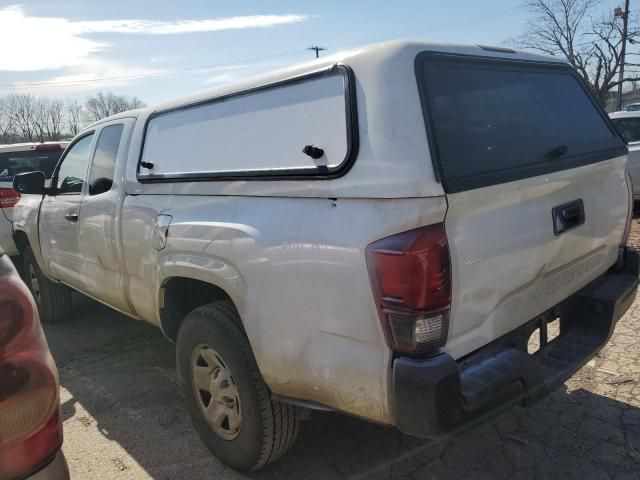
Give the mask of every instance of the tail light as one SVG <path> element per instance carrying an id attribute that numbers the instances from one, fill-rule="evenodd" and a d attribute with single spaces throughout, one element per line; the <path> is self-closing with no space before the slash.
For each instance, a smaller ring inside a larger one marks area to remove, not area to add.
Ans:
<path id="1" fill-rule="evenodd" d="M 451 265 L 447 237 L 442 223 L 432 226 L 416 229 L 389 237 L 370 244 L 367 248 L 366 253 L 369 272 L 381 322 L 389 347 L 396 351 L 411 354 L 425 354 L 435 352 L 446 344 L 451 298 Z"/>
<path id="2" fill-rule="evenodd" d="M 13 269 L 9 269 L 7 257 L 0 257 L 0 272 L 12 272 L 0 274 L 0 479 L 21 477 L 39 468 L 57 452 L 62 442 L 62 432 L 59 414 L 58 379 L 56 368 L 47 346 L 32 297 Z"/>
<path id="3" fill-rule="evenodd" d="M 12 188 L 0 188 L 0 208 L 12 208 L 20 199 L 20 195 L 17 191 Z"/>
<path id="4" fill-rule="evenodd" d="M 628 172 L 625 172 L 627 189 L 628 191 L 628 210 L 625 228 L 621 242 L 621 246 L 625 246 L 628 242 L 629 238 L 634 211 L 633 186 L 631 178 Z"/>

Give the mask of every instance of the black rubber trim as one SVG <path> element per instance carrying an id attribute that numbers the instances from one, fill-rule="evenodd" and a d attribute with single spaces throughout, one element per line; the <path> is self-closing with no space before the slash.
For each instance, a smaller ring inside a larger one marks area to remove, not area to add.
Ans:
<path id="1" fill-rule="evenodd" d="M 137 180 L 141 183 L 160 183 L 238 180 L 284 180 L 305 178 L 318 180 L 338 178 L 346 174 L 351 168 L 357 156 L 359 148 L 359 132 L 356 93 L 355 75 L 349 66 L 342 64 L 336 64 L 329 67 L 240 91 L 216 97 L 170 109 L 155 112 L 149 116 L 145 122 L 137 168 Z M 212 172 L 192 172 L 181 174 L 144 174 L 140 172 L 144 147 L 148 126 L 151 120 L 164 114 L 195 107 L 224 101 L 232 98 L 265 90 L 303 82 L 315 78 L 336 73 L 341 73 L 346 80 L 345 95 L 345 108 L 347 131 L 347 150 L 345 158 L 338 166 L 329 168 L 324 166 L 313 167 L 244 171 Z"/>
<path id="2" fill-rule="evenodd" d="M 640 257 L 634 249 L 627 247 L 621 250 L 620 260 L 606 273 L 599 277 L 554 308 L 484 347 L 457 361 L 445 353 L 425 359 L 399 357 L 394 360 L 392 374 L 393 398 L 392 402 L 396 426 L 403 432 L 426 438 L 443 435 L 466 428 L 500 413 L 514 404 L 530 405 L 538 401 L 564 382 L 596 354 L 610 338 L 617 322 L 632 304 L 637 294 Z M 531 356 L 527 351 L 528 339 L 534 331 L 557 317 L 560 321 L 560 335 Z"/>
<path id="3" fill-rule="evenodd" d="M 609 117 L 599 104 L 591 91 L 582 78 L 568 65 L 563 63 L 535 61 L 474 55 L 455 54 L 432 51 L 423 51 L 416 56 L 414 63 L 414 68 L 434 172 L 438 181 L 442 183 L 445 193 L 455 193 L 552 173 L 598 162 L 624 155 L 628 153 L 628 149 L 620 134 L 613 125 Z M 622 145 L 614 148 L 592 152 L 584 155 L 572 156 L 522 167 L 502 170 L 464 177 L 449 179 L 444 178 L 437 142 L 433 127 L 432 109 L 426 83 L 423 77 L 423 68 L 425 63 L 433 59 L 442 59 L 473 63 L 481 63 L 485 65 L 523 67 L 530 69 L 534 67 L 542 70 L 559 71 L 573 76 L 578 82 L 612 133 L 622 141 Z"/>

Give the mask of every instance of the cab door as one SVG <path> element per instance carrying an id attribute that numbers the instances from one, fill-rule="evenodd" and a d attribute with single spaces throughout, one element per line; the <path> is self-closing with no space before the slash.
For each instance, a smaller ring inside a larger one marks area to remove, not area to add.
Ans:
<path id="1" fill-rule="evenodd" d="M 73 142 L 65 152 L 57 167 L 48 192 L 43 200 L 40 212 L 39 224 L 41 249 L 45 270 L 53 277 L 75 288 L 82 289 L 83 280 L 82 271 L 82 259 L 80 253 L 79 228 L 80 208 L 82 197 L 86 189 L 86 184 L 89 162 L 93 148 L 94 132 L 90 131 Z"/>
<path id="2" fill-rule="evenodd" d="M 103 125 L 96 133 L 96 146 L 89 170 L 87 189 L 80 206 L 79 230 L 81 239 L 80 246 L 80 255 L 83 262 L 84 292 L 126 313 L 133 313 L 125 292 L 125 266 L 123 260 L 123 253 L 120 244 L 120 213 L 125 165 L 128 148 L 128 140 L 134 123 L 132 119 L 121 119 Z"/>

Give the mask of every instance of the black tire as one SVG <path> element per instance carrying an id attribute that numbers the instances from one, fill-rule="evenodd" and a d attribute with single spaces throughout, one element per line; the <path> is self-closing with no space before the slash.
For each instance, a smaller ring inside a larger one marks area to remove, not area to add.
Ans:
<path id="1" fill-rule="evenodd" d="M 35 299 L 38 309 L 40 320 L 44 323 L 53 323 L 61 320 L 69 316 L 71 311 L 71 290 L 63 284 L 53 282 L 46 277 L 41 270 L 30 246 L 24 250 L 24 274 L 25 282 Z M 35 287 L 31 277 L 32 273 L 37 280 L 39 292 Z"/>
<path id="2" fill-rule="evenodd" d="M 220 301 L 198 308 L 186 316 L 179 330 L 176 350 L 178 376 L 193 424 L 206 446 L 225 464 L 237 470 L 246 472 L 258 469 L 278 459 L 292 446 L 298 434 L 302 412 L 298 407 L 273 401 L 260 373 L 249 343 L 241 327 L 238 315 L 233 305 L 226 301 Z M 192 369 L 194 354 L 204 344 L 215 350 L 225 362 L 233 377 L 233 383 L 237 390 L 242 411 L 240 430 L 233 439 L 224 439 L 209 424 L 202 409 L 194 384 Z"/>

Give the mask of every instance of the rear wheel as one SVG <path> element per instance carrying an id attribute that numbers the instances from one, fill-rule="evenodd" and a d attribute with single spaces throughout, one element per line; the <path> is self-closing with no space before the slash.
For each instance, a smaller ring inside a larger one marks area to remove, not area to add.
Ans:
<path id="1" fill-rule="evenodd" d="M 277 459 L 291 447 L 298 434 L 301 416 L 300 410 L 296 407 L 271 400 L 270 393 L 262 379 L 248 341 L 241 328 L 235 308 L 229 302 L 223 301 L 197 308 L 187 316 L 180 328 L 177 343 L 177 364 L 179 378 L 190 414 L 195 427 L 207 447 L 224 463 L 238 470 L 245 471 L 256 470 Z"/>
<path id="2" fill-rule="evenodd" d="M 35 258 L 31 247 L 26 247 L 24 254 L 24 273 L 25 281 L 35 300 L 37 305 L 40 318 L 43 323 L 51 323 L 56 322 L 68 316 L 71 311 L 71 290 L 63 284 L 53 282 L 46 277 L 41 270 Z"/>

